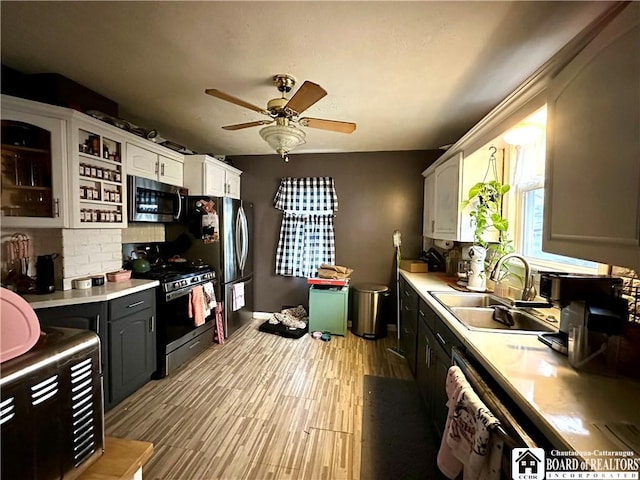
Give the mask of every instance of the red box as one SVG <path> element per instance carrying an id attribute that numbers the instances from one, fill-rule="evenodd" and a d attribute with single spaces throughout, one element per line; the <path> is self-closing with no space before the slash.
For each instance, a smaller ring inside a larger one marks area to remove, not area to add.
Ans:
<path id="1" fill-rule="evenodd" d="M 329 279 L 313 277 L 307 279 L 307 284 L 312 285 L 340 286 L 348 285 L 350 278 L 344 279 Z"/>

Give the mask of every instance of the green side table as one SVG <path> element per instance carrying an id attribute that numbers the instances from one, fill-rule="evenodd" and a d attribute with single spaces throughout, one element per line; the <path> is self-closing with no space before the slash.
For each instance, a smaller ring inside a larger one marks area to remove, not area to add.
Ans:
<path id="1" fill-rule="evenodd" d="M 337 287 L 325 288 L 314 286 L 310 286 L 309 295 L 309 332 L 319 331 L 337 335 L 345 336 L 347 331 L 348 299 L 349 287 Z"/>

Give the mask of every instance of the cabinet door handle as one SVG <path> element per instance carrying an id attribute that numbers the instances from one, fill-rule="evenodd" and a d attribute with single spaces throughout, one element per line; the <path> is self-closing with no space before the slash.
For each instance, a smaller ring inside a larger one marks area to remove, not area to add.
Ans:
<path id="1" fill-rule="evenodd" d="M 131 304 L 128 305 L 127 308 L 132 308 L 141 305 L 146 302 L 143 300 L 141 301 L 135 302 Z"/>
<path id="2" fill-rule="evenodd" d="M 422 317 L 426 316 L 425 315 L 423 311 L 421 310 L 419 310 L 419 315 Z"/>
<path id="3" fill-rule="evenodd" d="M 159 162 L 156 162 L 155 165 L 155 174 L 157 175 L 159 172 Z"/>
<path id="4" fill-rule="evenodd" d="M 433 219 L 431 222 L 431 233 L 433 233 L 435 229 L 435 222 Z"/>
<path id="5" fill-rule="evenodd" d="M 165 172 L 165 165 L 163 162 L 161 165 L 161 173 L 160 171 L 161 176 L 164 176 Z"/>
<path id="6" fill-rule="evenodd" d="M 99 336 L 100 334 L 100 314 L 97 314 L 96 317 L 96 332 Z"/>
<path id="7" fill-rule="evenodd" d="M 60 207 L 59 200 L 57 197 L 54 201 L 54 216 L 56 217 L 60 217 Z"/>
<path id="8" fill-rule="evenodd" d="M 445 342 L 444 338 L 440 335 L 441 334 L 436 332 L 436 336 L 438 339 L 442 344 L 442 345 L 446 345 L 446 340 Z"/>
<path id="9" fill-rule="evenodd" d="M 149 328 L 149 332 L 152 333 L 155 331 L 155 316 L 152 315 L 150 318 Z"/>
<path id="10" fill-rule="evenodd" d="M 430 345 L 426 345 L 426 363 L 428 368 L 432 367 L 431 366 L 431 350 L 429 346 Z"/>

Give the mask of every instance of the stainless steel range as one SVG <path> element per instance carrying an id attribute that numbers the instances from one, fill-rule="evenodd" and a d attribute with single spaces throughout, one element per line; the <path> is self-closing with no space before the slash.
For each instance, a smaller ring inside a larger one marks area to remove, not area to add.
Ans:
<path id="1" fill-rule="evenodd" d="M 190 316 L 190 309 L 191 295 L 195 287 L 204 285 L 209 282 L 215 285 L 216 279 L 215 272 L 207 266 L 195 266 L 191 264 L 163 263 L 154 266 L 150 271 L 143 273 L 133 273 L 134 278 L 154 279 L 160 281 L 160 286 L 157 290 L 157 360 L 158 369 L 153 378 L 163 378 L 210 346 L 213 341 L 213 336 L 215 324 L 215 316 L 213 312 L 205 318 L 204 324 L 196 326 L 194 318 Z"/>

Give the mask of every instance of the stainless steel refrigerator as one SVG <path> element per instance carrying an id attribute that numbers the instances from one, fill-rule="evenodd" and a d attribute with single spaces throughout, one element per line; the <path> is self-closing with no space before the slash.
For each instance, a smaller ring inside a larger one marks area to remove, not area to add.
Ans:
<path id="1" fill-rule="evenodd" d="M 253 204 L 235 199 L 219 197 L 197 196 L 189 196 L 187 204 L 186 230 L 190 243 L 184 254 L 185 258 L 195 261 L 200 259 L 214 269 L 216 274 L 216 299 L 224 302 L 224 320 L 225 338 L 227 338 L 242 326 L 251 320 L 253 313 L 253 259 L 252 238 Z M 215 212 L 217 229 L 202 219 L 210 212 L 203 211 L 203 205 L 212 205 Z M 233 302 L 239 299 L 238 292 L 244 290 L 243 302 Z M 177 231 L 173 227 L 172 232 Z"/>

